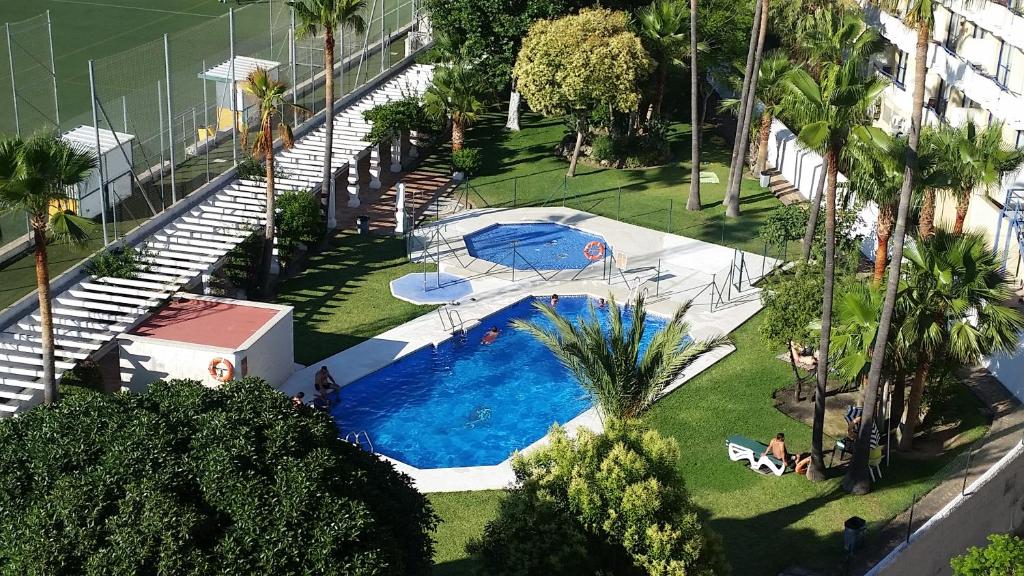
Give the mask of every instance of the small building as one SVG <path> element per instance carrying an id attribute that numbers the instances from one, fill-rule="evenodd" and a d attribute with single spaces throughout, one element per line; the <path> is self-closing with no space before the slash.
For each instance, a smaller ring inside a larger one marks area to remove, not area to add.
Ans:
<path id="1" fill-rule="evenodd" d="M 201 80 L 215 82 L 216 133 L 231 130 L 233 117 L 240 130 L 250 119 L 245 117 L 246 110 L 256 104 L 255 99 L 246 93 L 243 87 L 246 78 L 255 70 L 261 68 L 267 71 L 271 79 L 277 79 L 279 62 L 244 56 L 235 56 L 233 60 L 229 59 L 199 74 Z M 214 137 L 213 134 L 199 133 L 199 140 Z"/>
<path id="2" fill-rule="evenodd" d="M 106 184 L 107 196 L 106 206 L 108 210 L 119 204 L 130 196 L 133 190 L 132 171 L 134 135 L 109 130 L 86 125 L 82 125 L 63 134 L 61 138 L 79 149 L 99 156 L 98 160 L 103 171 L 103 180 Z M 99 167 L 96 167 L 84 182 L 77 185 L 72 206 L 57 208 L 70 209 L 82 217 L 91 218 L 100 215 L 104 207 L 100 190 L 101 184 Z"/>
<path id="3" fill-rule="evenodd" d="M 122 388 L 140 393 L 152 382 L 163 379 L 195 379 L 209 386 L 251 375 L 262 378 L 275 388 L 284 383 L 294 370 L 292 307 L 195 295 L 174 298 L 144 321 L 118 338 Z"/>

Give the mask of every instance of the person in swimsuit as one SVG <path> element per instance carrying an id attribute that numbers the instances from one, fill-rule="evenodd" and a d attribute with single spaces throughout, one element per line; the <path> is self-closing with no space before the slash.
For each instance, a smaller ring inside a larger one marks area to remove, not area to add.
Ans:
<path id="1" fill-rule="evenodd" d="M 294 408 L 301 408 L 304 404 L 304 392 L 300 392 L 299 392 L 291 398 L 291 403 Z"/>
<path id="2" fill-rule="evenodd" d="M 550 307 L 555 308 L 557 305 L 559 300 L 559 296 L 557 294 L 553 294 L 550 299 L 550 304 L 549 302 Z"/>
<path id="3" fill-rule="evenodd" d="M 607 307 L 607 303 L 605 299 L 603 298 L 599 298 L 598 301 L 598 309 L 604 309 Z"/>
<path id="4" fill-rule="evenodd" d="M 771 453 L 771 455 L 785 464 L 791 466 L 796 466 L 796 457 L 788 452 L 786 447 L 784 433 L 780 432 L 773 438 L 761 456 Z"/>
<path id="5" fill-rule="evenodd" d="M 325 398 L 332 391 L 340 390 L 340 386 L 336 382 L 326 366 L 322 366 L 316 373 L 314 381 L 314 388 L 320 397 Z"/>
<path id="6" fill-rule="evenodd" d="M 485 334 L 481 340 L 481 344 L 486 345 L 492 344 L 499 337 L 500 331 L 496 326 L 492 326 Z"/>

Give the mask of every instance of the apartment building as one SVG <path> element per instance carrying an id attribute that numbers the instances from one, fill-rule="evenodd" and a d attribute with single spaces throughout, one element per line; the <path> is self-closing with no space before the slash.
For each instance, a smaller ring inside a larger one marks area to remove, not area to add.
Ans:
<path id="1" fill-rule="evenodd" d="M 1024 149 L 1024 0 L 939 0 L 928 50 L 924 118 L 926 124 L 948 123 L 957 126 L 970 119 L 981 126 L 1002 121 L 1004 142 Z M 865 4 L 866 21 L 880 31 L 887 43 L 884 51 L 874 64 L 878 73 L 892 80 L 876 111 L 876 124 L 894 133 L 906 132 L 910 127 L 917 32 L 902 22 L 909 0 L 901 0 L 891 13 Z M 998 249 L 1007 254 L 1007 270 L 1024 278 L 1020 246 L 1024 241 L 1024 175 L 1024 171 L 1006 175 L 1002 186 L 988 190 L 976 190 L 967 219 L 967 227 L 986 234 Z M 955 211 L 955 201 L 940 197 L 937 218 L 942 222 L 951 224 Z"/>

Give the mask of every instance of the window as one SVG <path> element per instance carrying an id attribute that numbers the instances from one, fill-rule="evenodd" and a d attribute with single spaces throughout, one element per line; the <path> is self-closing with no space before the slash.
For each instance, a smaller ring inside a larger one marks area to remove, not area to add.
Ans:
<path id="1" fill-rule="evenodd" d="M 963 16 L 957 13 L 951 12 L 948 26 L 946 39 L 943 45 L 951 52 L 956 53 L 957 44 L 960 34 L 963 22 Z"/>
<path id="2" fill-rule="evenodd" d="M 894 80 L 900 85 L 904 85 L 907 69 L 907 65 L 909 58 L 909 54 L 900 50 L 896 50 L 896 64 L 894 72 Z"/>
<path id="3" fill-rule="evenodd" d="M 1009 79 L 1010 72 L 1009 65 L 1011 50 L 1004 40 L 1000 40 L 999 53 L 996 70 L 996 82 L 1005 88 Z"/>

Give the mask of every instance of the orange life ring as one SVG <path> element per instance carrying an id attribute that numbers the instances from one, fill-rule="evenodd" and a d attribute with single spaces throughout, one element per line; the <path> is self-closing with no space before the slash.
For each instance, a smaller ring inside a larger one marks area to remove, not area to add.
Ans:
<path id="1" fill-rule="evenodd" d="M 210 362 L 208 366 L 209 374 L 216 380 L 220 382 L 227 382 L 233 379 L 234 375 L 234 366 L 230 361 L 219 357 L 215 357 Z"/>
<path id="2" fill-rule="evenodd" d="M 594 240 L 588 243 L 583 250 L 583 254 L 589 261 L 596 261 L 603 258 L 605 251 L 605 246 L 603 242 Z"/>

